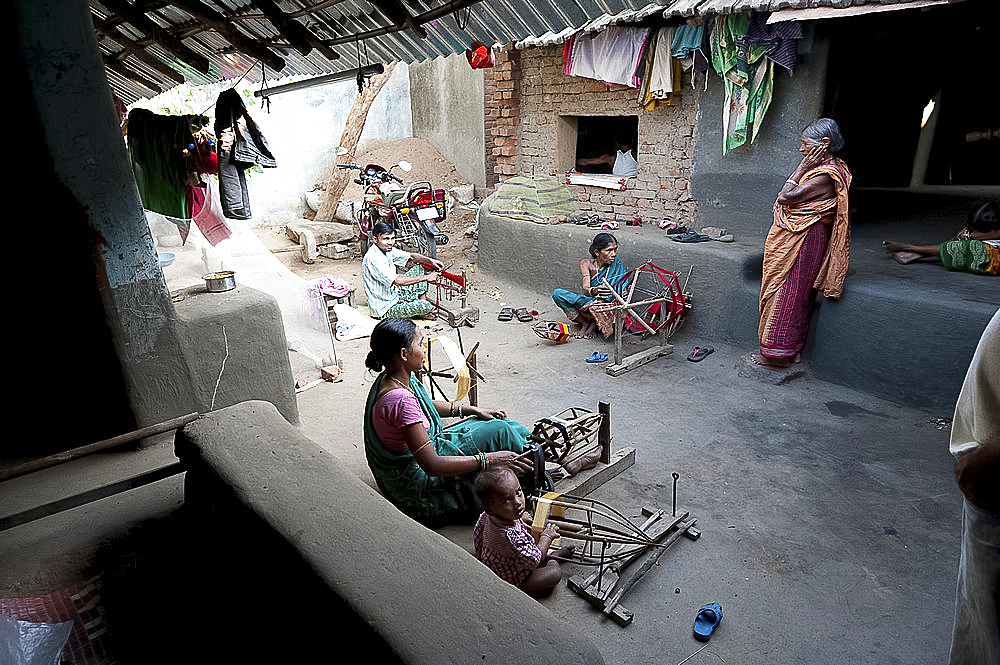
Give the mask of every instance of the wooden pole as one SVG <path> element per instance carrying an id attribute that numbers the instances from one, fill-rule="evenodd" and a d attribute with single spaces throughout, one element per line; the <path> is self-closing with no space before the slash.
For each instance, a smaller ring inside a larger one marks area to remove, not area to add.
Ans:
<path id="1" fill-rule="evenodd" d="M 600 461 L 604 464 L 609 464 L 611 460 L 611 455 L 610 410 L 610 402 L 601 401 L 598 406 L 598 410 L 602 417 L 598 433 L 598 441 L 602 448 L 601 457 Z"/>
<path id="2" fill-rule="evenodd" d="M 200 414 L 192 413 L 128 433 L 49 456 L 28 461 L 7 469 L 0 470 L 0 481 L 12 478 L 50 467 L 82 457 L 89 454 L 110 450 L 125 444 L 177 429 L 198 418 Z"/>

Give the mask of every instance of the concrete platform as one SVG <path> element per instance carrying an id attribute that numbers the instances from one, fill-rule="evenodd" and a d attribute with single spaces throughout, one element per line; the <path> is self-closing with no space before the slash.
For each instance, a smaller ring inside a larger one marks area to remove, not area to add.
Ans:
<path id="1" fill-rule="evenodd" d="M 951 408 L 982 330 L 1000 305 L 1000 278 L 947 271 L 932 259 L 905 266 L 894 262 L 880 247 L 884 239 L 930 244 L 951 238 L 963 225 L 975 199 L 967 195 L 863 190 L 852 195 L 853 220 L 850 270 L 841 300 L 823 300 L 814 317 L 803 358 L 817 378 L 907 404 L 930 408 Z M 690 269 L 689 289 L 693 296 L 693 307 L 683 327 L 707 343 L 726 343 L 745 347 L 748 352 L 756 349 L 763 240 L 771 222 L 769 214 L 762 216 L 758 228 L 746 228 L 744 217 L 733 220 L 744 228 L 729 228 L 735 242 L 676 243 L 651 222 L 641 227 L 622 226 L 614 233 L 619 242 L 619 255 L 629 269 L 648 260 L 677 274 L 683 285 Z M 481 207 L 479 263 L 482 272 L 504 276 L 523 287 L 548 294 L 555 288 L 579 285 L 579 263 L 597 230 L 571 224 L 542 225 L 489 215 L 486 203 Z M 544 316 L 563 320 L 562 314 L 552 304 Z"/>

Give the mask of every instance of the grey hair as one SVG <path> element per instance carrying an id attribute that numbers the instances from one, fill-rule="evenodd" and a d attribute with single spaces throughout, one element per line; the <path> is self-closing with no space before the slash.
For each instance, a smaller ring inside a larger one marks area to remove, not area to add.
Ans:
<path id="1" fill-rule="evenodd" d="M 838 124 L 833 119 L 827 118 L 819 118 L 806 127 L 802 132 L 802 136 L 813 141 L 819 141 L 827 137 L 830 141 L 829 151 L 833 154 L 839 153 L 844 147 L 845 143 L 840 131 Z"/>

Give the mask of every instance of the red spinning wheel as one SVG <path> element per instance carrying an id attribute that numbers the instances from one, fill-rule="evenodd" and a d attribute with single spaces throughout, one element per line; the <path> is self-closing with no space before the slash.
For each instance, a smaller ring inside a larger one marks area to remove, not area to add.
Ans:
<path id="1" fill-rule="evenodd" d="M 685 293 L 675 273 L 648 261 L 643 264 L 630 270 L 612 285 L 621 298 L 620 303 L 629 305 L 625 310 L 624 328 L 630 332 L 644 334 L 660 333 L 664 328 L 668 337 L 679 327 L 691 306 L 690 295 Z"/>

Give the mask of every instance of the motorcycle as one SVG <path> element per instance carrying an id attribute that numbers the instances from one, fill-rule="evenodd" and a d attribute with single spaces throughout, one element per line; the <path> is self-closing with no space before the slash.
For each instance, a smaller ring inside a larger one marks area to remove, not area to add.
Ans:
<path id="1" fill-rule="evenodd" d="M 449 240 L 437 224 L 446 218 L 444 191 L 440 189 L 435 190 L 427 180 L 404 185 L 403 179 L 391 172 L 397 167 L 406 173 L 413 168 L 409 162 L 402 160 L 388 169 L 376 164 L 369 164 L 362 168 L 351 155 L 351 162 L 337 165 L 341 169 L 359 170 L 359 175 L 353 182 L 364 186 L 364 199 L 362 207 L 354 216 L 354 222 L 357 229 L 362 255 L 366 253 L 372 241 L 372 229 L 377 221 L 387 221 L 396 230 L 396 244 L 430 258 L 436 258 L 437 245 L 446 245 Z"/>

